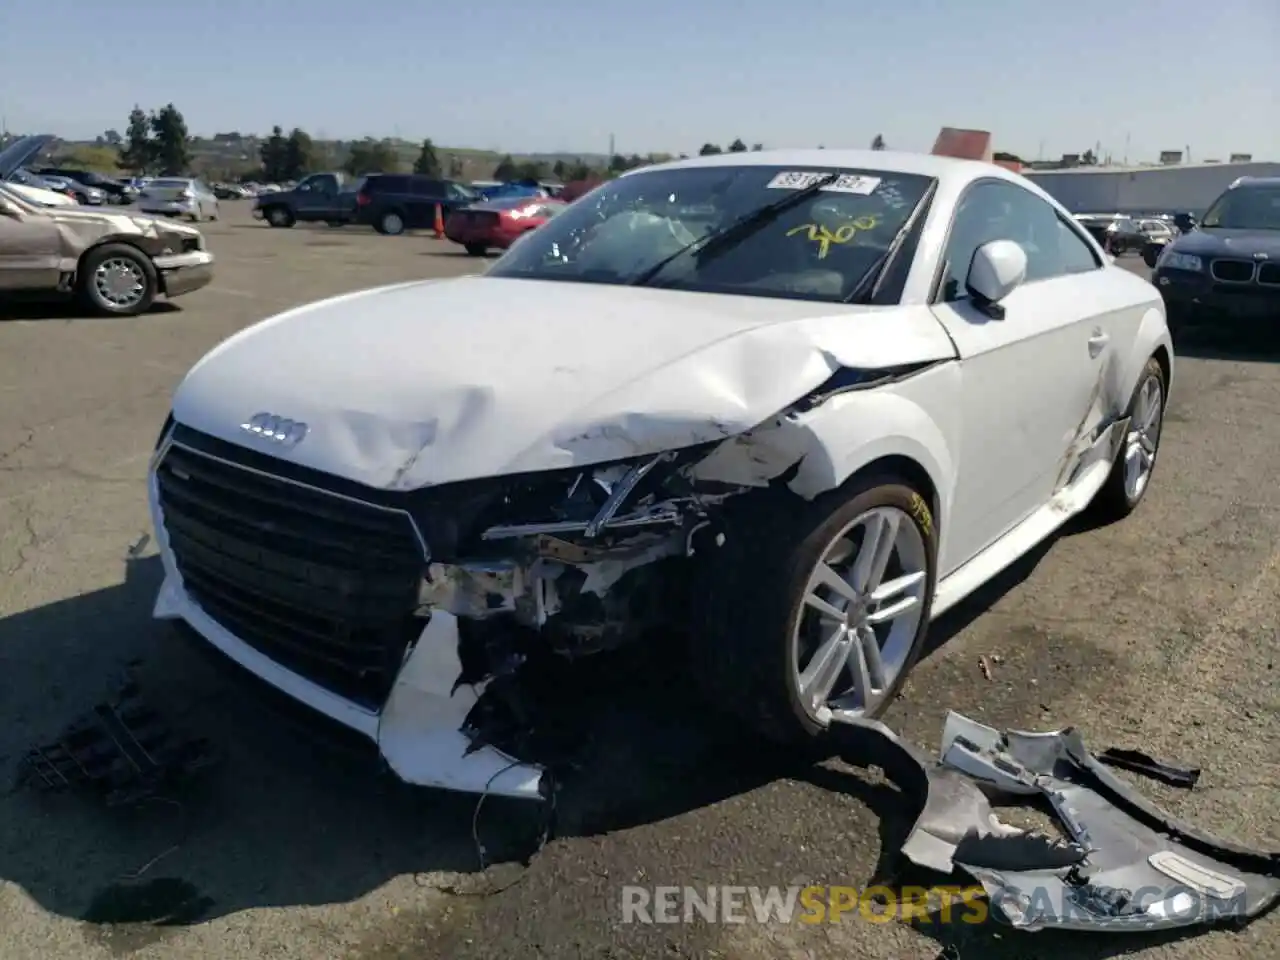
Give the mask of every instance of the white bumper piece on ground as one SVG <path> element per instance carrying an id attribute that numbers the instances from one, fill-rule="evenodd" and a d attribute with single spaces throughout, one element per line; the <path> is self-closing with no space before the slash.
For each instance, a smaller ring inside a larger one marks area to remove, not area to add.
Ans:
<path id="1" fill-rule="evenodd" d="M 393 772 L 403 781 L 414 785 L 535 800 L 546 799 L 541 789 L 544 771 L 540 766 L 522 763 L 488 746 L 476 749 L 460 727 L 481 692 L 468 685 L 452 689 L 460 673 L 457 618 L 442 612 L 434 613 L 402 666 L 391 693 L 380 713 L 365 709 L 280 666 L 214 621 L 188 596 L 170 550 L 158 504 L 158 492 L 153 472 L 149 481 L 149 502 L 165 576 L 152 613 L 156 619 L 182 620 L 226 656 L 281 692 L 372 740 Z"/>

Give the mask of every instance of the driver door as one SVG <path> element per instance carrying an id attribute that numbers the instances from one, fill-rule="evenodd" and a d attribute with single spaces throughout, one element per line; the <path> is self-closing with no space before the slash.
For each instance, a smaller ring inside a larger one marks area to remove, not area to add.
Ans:
<path id="1" fill-rule="evenodd" d="M 60 278 L 61 245 L 58 230 L 49 219 L 37 213 L 29 214 L 0 197 L 0 290 L 47 289 L 56 287 Z"/>
<path id="2" fill-rule="evenodd" d="M 1079 271 L 1103 267 L 1089 247 L 1079 244 L 1086 260 L 1061 256 L 1059 230 L 1069 230 L 1051 205 L 1013 183 L 992 179 L 973 184 L 962 199 L 953 220 L 932 310 L 956 344 L 961 366 L 961 434 L 951 523 L 938 561 L 943 576 L 965 563 L 1048 502 L 1055 492 L 1069 448 L 1088 421 L 1101 365 L 1076 285 Z M 1028 257 L 1027 280 L 1003 302 L 1003 319 L 993 319 L 972 301 L 966 288 L 968 270 L 978 246 L 1002 238 L 1020 243 Z"/>

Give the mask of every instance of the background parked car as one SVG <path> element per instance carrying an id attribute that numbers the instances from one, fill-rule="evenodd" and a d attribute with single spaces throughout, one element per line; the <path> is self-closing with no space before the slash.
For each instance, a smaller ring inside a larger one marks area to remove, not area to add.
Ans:
<path id="1" fill-rule="evenodd" d="M 99 188 L 88 186 L 64 176 L 41 173 L 40 175 L 53 189 L 73 195 L 78 203 L 83 205 L 98 206 L 106 203 L 106 193 Z"/>
<path id="2" fill-rule="evenodd" d="M 9 174 L 6 181 L 10 189 L 17 193 L 20 197 L 40 206 L 73 206 L 78 204 L 74 194 L 68 190 L 56 189 L 54 184 L 23 168 L 17 168 Z"/>
<path id="3" fill-rule="evenodd" d="M 451 213 L 445 223 L 445 234 L 448 239 L 465 247 L 468 254 L 481 257 L 491 248 L 506 249 L 521 236 L 538 227 L 567 207 L 563 202 L 547 198 L 510 197 L 476 203 Z"/>
<path id="4" fill-rule="evenodd" d="M 172 298 L 208 285 L 211 279 L 213 258 L 197 228 L 142 216 L 125 215 L 75 204 L 54 208 L 33 204 L 10 184 L 0 182 L 0 292 L 75 294 L 94 312 L 125 317 L 146 311 L 158 296 Z M 53 138 L 42 135 L 19 138 L 0 152 L 0 181 L 40 153 Z"/>
<path id="5" fill-rule="evenodd" d="M 132 203 L 136 197 L 137 191 L 126 182 L 91 171 L 60 167 L 45 167 L 37 171 L 40 175 L 63 177 L 78 184 L 102 191 L 107 202 L 119 204 Z"/>
<path id="6" fill-rule="evenodd" d="M 1147 237 L 1132 218 L 1117 214 L 1081 214 L 1074 217 L 1112 256 L 1121 256 L 1129 252 L 1142 250 L 1147 242 Z"/>
<path id="7" fill-rule="evenodd" d="M 480 194 L 482 198 L 487 200 L 505 198 L 544 198 L 550 196 L 549 192 L 535 179 L 528 178 L 520 180 L 497 183 L 487 183 L 482 186 L 472 185 L 476 192 Z"/>
<path id="8" fill-rule="evenodd" d="M 198 179 L 188 178 L 159 178 L 150 181 L 139 195 L 137 203 L 140 212 L 174 216 L 185 216 L 197 222 L 205 219 L 218 220 L 218 200 L 208 186 Z"/>
<path id="9" fill-rule="evenodd" d="M 398 235 L 407 230 L 433 227 L 437 205 L 446 219 L 452 211 L 480 200 L 480 195 L 462 183 L 419 175 L 371 174 L 364 179 L 356 195 L 356 210 L 354 222 L 371 226 L 381 234 Z"/>
<path id="10" fill-rule="evenodd" d="M 292 227 L 295 222 L 326 222 L 337 227 L 350 222 L 355 218 L 357 182 L 341 172 L 324 172 L 310 175 L 302 180 L 291 190 L 259 194 L 253 210 L 253 217 L 264 220 L 273 227 L 285 228 Z"/>

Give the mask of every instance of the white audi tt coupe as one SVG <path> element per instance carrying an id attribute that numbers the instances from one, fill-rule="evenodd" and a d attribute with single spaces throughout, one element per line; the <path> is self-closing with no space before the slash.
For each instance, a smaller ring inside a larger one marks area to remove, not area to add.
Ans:
<path id="1" fill-rule="evenodd" d="M 804 743 L 838 717 L 876 716 L 887 706 L 919 654 L 930 622 L 1083 510 L 1121 518 L 1140 503 L 1153 473 L 1174 361 L 1158 291 L 1114 263 L 1060 205 L 1027 180 L 993 165 L 914 154 L 824 150 L 728 154 L 641 168 L 601 186 L 515 245 L 483 276 L 399 284 L 300 306 L 234 335 L 199 362 L 178 388 L 150 470 L 150 500 L 166 575 L 154 615 L 177 621 L 261 680 L 372 741 L 398 777 L 415 784 L 534 797 L 545 789 L 545 768 L 526 733 L 563 689 L 537 682 L 580 657 L 675 630 L 684 633 L 687 664 L 713 700 L 776 739 Z"/>

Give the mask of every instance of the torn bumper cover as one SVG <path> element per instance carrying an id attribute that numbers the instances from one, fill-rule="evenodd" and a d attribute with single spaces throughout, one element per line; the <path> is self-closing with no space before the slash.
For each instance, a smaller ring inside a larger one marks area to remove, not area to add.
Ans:
<path id="1" fill-rule="evenodd" d="M 914 864 L 943 873 L 962 870 L 981 884 L 998 916 L 1022 930 L 1148 931 L 1254 918 L 1280 902 L 1280 853 L 1255 851 L 1207 835 L 1166 815 L 1113 775 L 1085 747 L 1080 734 L 1072 728 L 1052 733 L 1000 732 L 952 712 L 944 725 L 940 762 L 922 756 L 882 725 L 874 723 L 832 725 L 842 755 L 863 766 L 870 759 L 921 801 L 921 812 L 901 851 Z M 1049 838 L 1001 823 L 992 804 L 1048 804 L 1066 839 Z"/>

